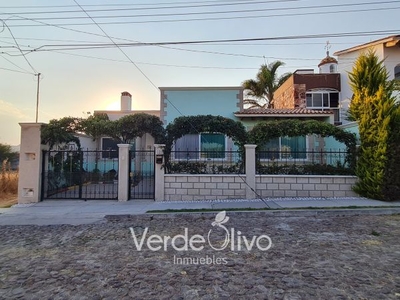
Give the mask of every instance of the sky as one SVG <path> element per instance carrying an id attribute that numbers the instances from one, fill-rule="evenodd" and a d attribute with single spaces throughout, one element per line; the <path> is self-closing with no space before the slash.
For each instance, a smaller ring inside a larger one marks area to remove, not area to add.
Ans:
<path id="1" fill-rule="evenodd" d="M 317 64 L 326 56 L 327 40 L 331 53 L 391 35 L 400 33 L 398 20 L 400 1 L 368 0 L 363 1 L 347 0 L 327 1 L 305 0 L 206 0 L 202 1 L 188 0 L 62 0 L 58 1 L 42 0 L 16 0 L 12 1 L 0 1 L 0 144 L 18 145 L 20 141 L 20 122 L 35 122 L 37 97 L 39 91 L 38 121 L 44 123 L 67 116 L 84 117 L 96 110 L 119 110 L 121 92 L 126 91 L 132 93 L 132 109 L 159 109 L 160 95 L 158 87 L 219 86 L 240 86 L 244 80 L 254 78 L 261 65 L 279 60 L 286 64 L 279 69 L 280 74 L 301 69 L 313 69 L 318 72 Z"/>

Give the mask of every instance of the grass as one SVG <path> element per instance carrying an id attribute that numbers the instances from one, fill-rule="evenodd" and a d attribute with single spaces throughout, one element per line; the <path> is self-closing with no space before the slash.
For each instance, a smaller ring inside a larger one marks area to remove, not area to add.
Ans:
<path id="1" fill-rule="evenodd" d="M 0 178 L 0 208 L 6 208 L 11 206 L 17 203 L 18 181 L 18 171 L 11 170 L 10 163 L 6 160 L 4 160 L 1 165 Z"/>

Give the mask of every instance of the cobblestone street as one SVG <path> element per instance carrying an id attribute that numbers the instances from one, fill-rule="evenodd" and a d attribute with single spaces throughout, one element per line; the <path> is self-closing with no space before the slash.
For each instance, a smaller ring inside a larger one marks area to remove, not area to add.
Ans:
<path id="1" fill-rule="evenodd" d="M 222 227 L 211 225 L 217 221 L 215 213 L 200 214 L 144 215 L 109 217 L 103 222 L 89 225 L 23 226 L 0 226 L 0 299 L 245 299 L 400 299 L 400 215 L 351 215 L 319 214 L 316 210 L 315 214 L 290 213 L 286 216 L 257 212 L 243 213 L 227 212 L 229 220 L 223 224 L 231 234 L 229 245 L 222 251 L 213 250 L 208 243 L 201 244 L 201 236 L 207 241 L 208 234 L 216 247 L 226 234 Z M 255 237 L 268 234 L 272 241 L 272 248 L 263 252 L 256 246 L 265 247 L 269 244 L 265 238 L 257 243 Z M 152 243 L 147 243 L 150 235 L 170 236 L 161 241 L 153 236 Z M 177 251 L 174 246 L 183 250 L 188 245 L 189 251 Z M 159 247 L 159 251 L 151 251 L 149 247 Z M 184 235 L 173 240 L 175 235 Z M 194 251 L 204 245 L 201 251 Z M 142 246 L 141 251 L 136 250 L 138 246 Z"/>

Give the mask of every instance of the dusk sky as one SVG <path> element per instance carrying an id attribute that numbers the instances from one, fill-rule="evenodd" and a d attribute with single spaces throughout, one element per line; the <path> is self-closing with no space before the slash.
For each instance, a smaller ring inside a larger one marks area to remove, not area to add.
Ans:
<path id="1" fill-rule="evenodd" d="M 304 0 L 259 1 L 249 0 L 194 1 L 170 0 L 96 0 L 64 0 L 60 1 L 40 0 L 2 0 L 0 4 L 0 105 L 0 143 L 18 145 L 20 138 L 20 122 L 34 122 L 37 90 L 37 73 L 41 73 L 40 89 L 39 122 L 47 122 L 51 119 L 69 116 L 83 117 L 94 110 L 119 109 L 121 92 L 128 91 L 133 95 L 133 109 L 159 109 L 159 91 L 157 87 L 188 86 L 239 86 L 245 79 L 254 78 L 261 64 L 281 60 L 286 64 L 279 72 L 293 72 L 297 69 L 312 68 L 317 72 L 317 65 L 326 54 L 326 41 L 330 43 L 330 53 L 391 35 L 400 33 L 398 18 L 400 7 L 400 1 L 367 0 L 363 1 L 348 0 L 326 1 Z M 213 41 L 208 43 L 184 44 L 193 41 Z M 165 43 L 161 45 L 144 45 L 139 43 Z M 249 41 L 245 39 L 261 39 Z M 229 42 L 223 40 L 238 40 Z"/>

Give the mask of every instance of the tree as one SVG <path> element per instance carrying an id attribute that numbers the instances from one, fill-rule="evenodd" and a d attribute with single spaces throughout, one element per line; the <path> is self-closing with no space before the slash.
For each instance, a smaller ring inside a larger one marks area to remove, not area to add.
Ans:
<path id="1" fill-rule="evenodd" d="M 349 74 L 349 78 L 350 86 L 353 92 L 353 96 L 348 113 L 349 115 L 349 119 L 355 121 L 361 118 L 360 114 L 363 111 L 366 100 L 371 96 L 375 95 L 381 87 L 385 92 L 391 95 L 395 87 L 395 81 L 389 80 L 389 75 L 382 61 L 380 61 L 372 49 L 361 55 L 356 61 L 351 72 Z"/>
<path id="2" fill-rule="evenodd" d="M 284 63 L 280 61 L 276 61 L 267 65 L 265 63 L 260 67 L 255 80 L 253 79 L 246 80 L 241 84 L 246 91 L 248 96 L 253 98 L 245 99 L 244 102 L 246 104 L 250 104 L 252 108 L 274 108 L 274 94 L 277 89 L 293 74 L 289 73 L 286 73 L 279 77 L 278 76 L 277 71 L 279 67 L 284 65 Z M 264 104 L 260 103 L 264 102 Z"/>
<path id="3" fill-rule="evenodd" d="M 373 51 L 371 51 L 361 54 L 355 63 L 352 71 L 349 75 L 350 83 L 353 93 L 353 98 L 350 107 L 350 117 L 358 122 L 361 144 L 359 150 L 359 155 L 356 166 L 356 173 L 358 180 L 354 188 L 356 192 L 363 196 L 383 200 L 393 200 L 397 197 L 400 187 L 400 166 L 398 162 L 399 157 L 398 148 L 400 137 L 398 133 L 400 129 L 400 109 L 393 96 L 394 86 L 393 81 L 388 80 L 389 76 L 386 69 Z"/>
<path id="4" fill-rule="evenodd" d="M 5 160 L 10 160 L 16 158 L 18 155 L 18 153 L 13 151 L 10 145 L 0 143 L 0 164 Z"/>
<path id="5" fill-rule="evenodd" d="M 71 143 L 75 143 L 78 148 L 80 148 L 80 143 L 79 138 L 74 135 L 74 133 L 79 132 L 81 128 L 80 124 L 81 120 L 80 118 L 70 117 L 65 117 L 58 120 L 54 119 L 50 120 L 48 124 L 42 126 L 41 131 L 41 143 L 45 145 L 48 144 L 51 150 L 55 145 L 61 145 Z"/>
<path id="6" fill-rule="evenodd" d="M 162 125 L 161 121 L 158 117 L 143 113 L 137 114 L 124 116 L 117 120 L 112 122 L 112 126 L 109 132 L 110 136 L 119 141 L 123 143 L 129 143 L 133 141 L 138 137 L 142 137 L 146 133 L 151 134 L 154 138 L 156 143 L 163 143 L 165 138 L 165 131 Z"/>
<path id="7" fill-rule="evenodd" d="M 110 122 L 109 118 L 107 114 L 103 113 L 104 114 L 98 114 L 91 116 L 90 116 L 86 119 L 82 119 L 80 123 L 80 129 L 86 134 L 90 136 L 95 140 L 106 134 L 110 131 Z"/>

